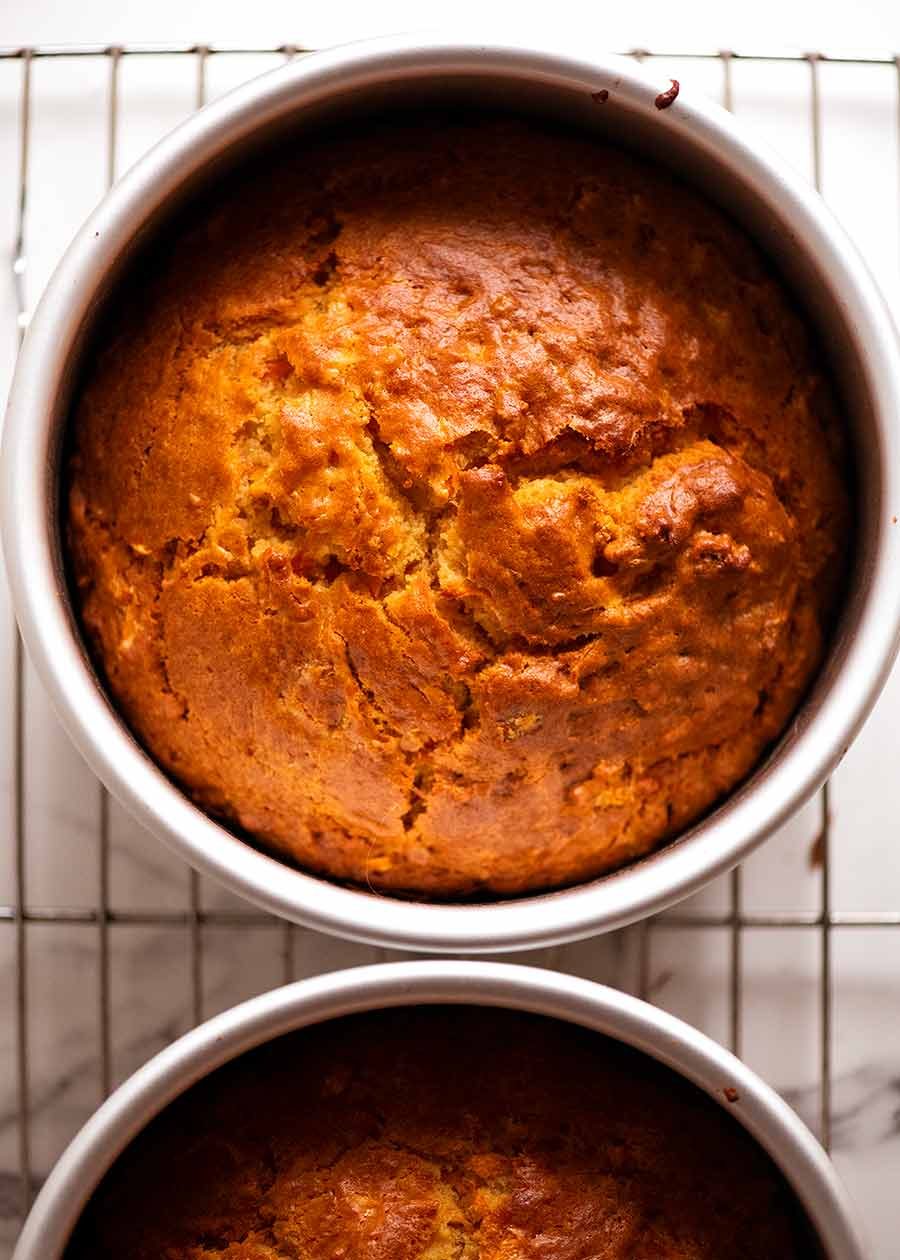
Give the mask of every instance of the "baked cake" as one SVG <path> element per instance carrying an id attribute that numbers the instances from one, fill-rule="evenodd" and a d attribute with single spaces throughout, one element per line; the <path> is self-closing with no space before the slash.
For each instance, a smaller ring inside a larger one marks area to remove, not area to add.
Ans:
<path id="1" fill-rule="evenodd" d="M 390 120 L 285 146 L 233 178 L 168 231 L 149 262 L 126 286 L 91 355 L 73 416 L 66 515 L 76 604 L 112 697 L 149 751 L 200 805 L 303 868 L 377 890 L 439 898 L 520 893 L 583 881 L 649 852 L 690 825 L 742 780 L 783 730 L 820 663 L 847 550 L 848 507 L 841 427 L 815 348 L 787 293 L 739 229 L 702 198 L 657 168 L 593 139 L 504 118 Z"/>

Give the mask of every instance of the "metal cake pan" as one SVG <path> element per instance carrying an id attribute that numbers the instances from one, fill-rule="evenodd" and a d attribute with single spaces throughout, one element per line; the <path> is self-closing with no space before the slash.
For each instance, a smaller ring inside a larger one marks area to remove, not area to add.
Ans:
<path id="1" fill-rule="evenodd" d="M 362 941 L 419 950 L 481 952 L 543 946 L 617 928 L 671 904 L 739 861 L 808 798 L 838 763 L 874 702 L 894 657 L 900 620 L 900 442 L 900 362 L 893 325 L 878 291 L 855 249 L 814 191 L 722 109 L 684 87 L 670 108 L 658 109 L 655 98 L 669 85 L 628 60 L 513 43 L 487 45 L 435 36 L 400 36 L 313 53 L 248 84 L 204 109 L 156 146 L 111 191 L 66 252 L 35 314 L 19 360 L 6 421 L 3 454 L 3 539 L 18 619 L 27 648 L 70 735 L 103 781 L 133 814 L 195 866 L 266 909 L 307 926 Z M 851 425 L 858 503 L 850 585 L 825 665 L 787 732 L 757 771 L 716 810 L 656 854 L 603 878 L 552 894 L 474 904 L 432 904 L 376 895 L 306 874 L 254 848 L 198 809 L 152 762 L 120 719 L 94 673 L 70 606 L 60 545 L 58 508 L 60 449 L 81 353 L 105 299 L 134 255 L 183 201 L 235 162 L 286 133 L 384 106 L 418 108 L 431 101 L 503 107 L 569 121 L 645 153 L 704 190 L 734 215 L 773 259 L 818 328 Z"/>
<path id="2" fill-rule="evenodd" d="M 202 1077 L 247 1050 L 290 1031 L 356 1012 L 420 1004 L 463 1004 L 509 1008 L 549 1016 L 587 1027 L 645 1052 L 696 1085 L 727 1110 L 769 1154 L 800 1203 L 824 1260 L 864 1260 L 866 1253 L 850 1204 L 826 1153 L 788 1105 L 735 1057 L 692 1027 L 642 1001 L 593 982 L 538 969 L 488 962 L 428 961 L 361 967 L 299 982 L 254 998 L 196 1028 L 153 1058 L 114 1093 L 73 1140 L 43 1186 L 20 1237 L 12 1260 L 61 1260 L 72 1231 L 91 1194 L 122 1150 L 162 1108 Z"/>

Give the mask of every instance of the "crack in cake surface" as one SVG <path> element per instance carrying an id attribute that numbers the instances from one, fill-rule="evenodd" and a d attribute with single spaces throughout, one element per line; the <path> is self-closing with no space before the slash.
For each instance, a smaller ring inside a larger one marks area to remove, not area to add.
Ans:
<path id="1" fill-rule="evenodd" d="M 423 155 L 416 127 L 391 126 L 363 141 L 342 137 L 260 176 L 255 192 L 225 202 L 175 244 L 140 310 L 97 362 L 76 412 L 69 515 L 70 548 L 81 613 L 116 701 L 155 757 L 208 805 L 311 869 L 389 890 L 450 896 L 472 891 L 517 892 L 586 878 L 648 850 L 695 818 L 741 779 L 783 727 L 819 662 L 846 550 L 847 502 L 840 471 L 841 428 L 800 319 L 739 232 L 685 189 L 614 151 L 518 123 L 438 125 Z M 463 143 L 462 178 L 450 197 L 441 161 Z"/>

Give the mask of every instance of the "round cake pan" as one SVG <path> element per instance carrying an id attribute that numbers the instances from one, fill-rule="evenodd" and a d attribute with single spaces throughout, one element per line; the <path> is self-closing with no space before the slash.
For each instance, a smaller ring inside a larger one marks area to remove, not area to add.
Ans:
<path id="1" fill-rule="evenodd" d="M 205 1075 L 244 1052 L 290 1031 L 356 1012 L 420 1004 L 463 1004 L 508 1008 L 550 1016 L 595 1030 L 648 1054 L 699 1087 L 738 1120 L 774 1161 L 803 1209 L 822 1256 L 830 1260 L 862 1260 L 866 1254 L 852 1208 L 825 1152 L 792 1110 L 746 1066 L 703 1034 L 656 1008 L 616 990 L 553 972 L 489 962 L 472 963 L 440 961 L 390 964 L 347 970 L 290 985 L 253 999 L 205 1023 L 164 1050 L 121 1086 L 89 1121 L 63 1155 L 40 1192 L 21 1236 L 12 1260 L 60 1260 L 80 1214 L 99 1181 L 128 1143 L 164 1106 Z"/>
<path id="2" fill-rule="evenodd" d="M 475 952 L 540 946 L 619 927 L 670 904 L 739 861 L 817 788 L 836 765 L 870 709 L 893 661 L 900 621 L 900 440 L 900 365 L 894 329 L 878 291 L 857 253 L 815 192 L 720 108 L 684 87 L 673 102 L 669 84 L 627 60 L 512 44 L 490 46 L 435 37 L 394 37 L 313 54 L 248 84 L 206 108 L 160 143 L 118 183 L 73 242 L 42 299 L 21 352 L 7 417 L 3 461 L 3 532 L 10 577 L 24 641 L 66 727 L 102 780 L 139 820 L 178 850 L 189 862 L 270 911 L 315 928 L 363 941 L 414 949 Z M 739 220 L 776 264 L 817 327 L 851 427 L 858 504 L 849 587 L 825 664 L 803 706 L 767 760 L 720 807 L 662 851 L 615 874 L 553 894 L 479 904 L 429 904 L 375 895 L 308 875 L 255 849 L 195 807 L 140 748 L 107 699 L 91 665 L 70 606 L 61 550 L 58 512 L 60 451 L 80 356 L 105 298 L 141 246 L 187 198 L 241 158 L 288 134 L 384 107 L 414 109 L 436 103 L 505 108 L 561 120 L 642 152 L 697 185 Z"/>

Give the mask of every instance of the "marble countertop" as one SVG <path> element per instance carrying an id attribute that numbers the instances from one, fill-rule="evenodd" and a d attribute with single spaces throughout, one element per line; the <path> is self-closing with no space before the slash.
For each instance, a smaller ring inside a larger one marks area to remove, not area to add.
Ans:
<path id="1" fill-rule="evenodd" d="M 188 1027 L 198 998 L 205 1016 L 286 979 L 399 955 L 332 940 L 273 922 L 257 926 L 205 926 L 199 972 L 194 968 L 190 927 L 134 922 L 115 924 L 109 930 L 109 1033 L 113 1085 Z M 831 1119 L 833 1155 L 872 1237 L 872 1260 L 895 1257 L 900 1175 L 900 928 L 847 927 L 832 931 L 833 1001 Z M 101 1009 L 98 927 L 88 924 L 33 923 L 27 929 L 31 1164 L 37 1183 L 101 1098 Z M 823 191 L 870 261 L 896 311 L 900 309 L 897 75 L 894 67 L 822 66 Z M 65 242 L 104 190 L 106 166 L 108 68 L 85 58 L 35 65 L 27 234 L 29 304 L 34 302 Z M 30 668 L 25 669 L 25 892 L 29 907 L 97 908 L 100 797 L 98 785 L 62 733 Z M 812 927 L 744 930 L 741 942 L 741 1054 L 818 1129 L 821 1103 L 821 931 Z M 880 703 L 832 781 L 831 897 L 836 912 L 900 911 L 900 794 L 896 774 L 900 673 L 895 670 Z M 730 1023 L 730 936 L 727 928 L 677 928 L 657 920 L 649 936 L 649 991 L 651 999 L 727 1043 Z M 819 909 L 822 873 L 815 852 L 820 807 L 813 801 L 744 866 L 742 878 L 743 909 L 750 914 Z M 151 916 L 189 909 L 189 877 L 185 866 L 111 804 L 110 905 L 115 911 Z M 196 81 L 188 59 L 130 58 L 123 66 L 117 168 L 125 167 L 191 109 Z M 736 64 L 734 70 L 735 108 L 799 168 L 811 175 L 808 66 Z M 0 1260 L 9 1256 L 18 1228 L 20 1199 L 15 1000 L 15 932 L 0 922 Z M 557 967 L 634 990 L 637 983 L 640 928 L 607 937 L 519 957 L 524 962 Z M 12 837 L 12 630 L 5 586 L 0 573 L 0 808 L 3 836 Z M 5 171 L 18 171 L 20 64 L 0 62 L 0 160 Z M 0 397 L 4 397 L 16 350 L 16 314 L 11 286 L 0 287 Z M 209 64 L 212 95 L 273 64 L 272 58 L 222 56 Z M 721 92 L 721 69 L 716 63 L 665 63 L 658 70 L 715 95 Z M 16 186 L 11 178 L 0 192 L 0 241 L 15 240 Z M 691 910 L 714 913 L 728 908 L 729 883 L 720 880 L 694 899 Z M 13 905 L 15 890 L 12 843 L 0 845 L 0 905 Z M 228 892 L 203 879 L 202 906 L 217 912 L 249 909 Z"/>

